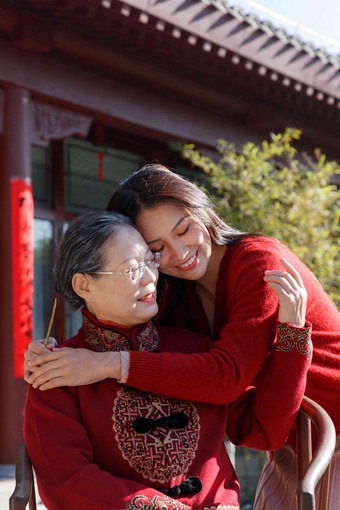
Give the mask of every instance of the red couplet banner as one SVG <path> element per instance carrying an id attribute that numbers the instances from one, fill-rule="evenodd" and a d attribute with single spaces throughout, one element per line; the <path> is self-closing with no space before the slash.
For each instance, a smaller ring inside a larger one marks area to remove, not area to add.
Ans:
<path id="1" fill-rule="evenodd" d="M 13 326 L 14 348 L 14 377 L 23 377 L 24 369 L 24 353 L 33 336 L 33 293 L 34 259 L 33 228 L 34 208 L 31 182 L 24 179 L 11 179 L 11 217 L 12 239 L 12 264 Z"/>

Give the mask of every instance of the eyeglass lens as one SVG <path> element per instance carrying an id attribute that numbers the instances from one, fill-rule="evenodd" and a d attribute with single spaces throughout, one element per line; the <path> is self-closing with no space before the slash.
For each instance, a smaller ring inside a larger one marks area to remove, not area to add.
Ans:
<path id="1" fill-rule="evenodd" d="M 149 269 L 154 270 L 158 268 L 159 264 L 160 255 L 157 251 L 157 253 L 153 254 L 152 258 L 144 262 L 141 262 L 134 266 L 130 268 L 129 274 L 132 280 L 137 280 L 143 277 L 146 265 Z"/>

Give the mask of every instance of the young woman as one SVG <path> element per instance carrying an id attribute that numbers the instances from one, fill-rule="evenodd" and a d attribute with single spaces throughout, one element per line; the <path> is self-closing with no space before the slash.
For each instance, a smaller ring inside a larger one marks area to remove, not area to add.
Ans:
<path id="1" fill-rule="evenodd" d="M 137 390 L 111 379 L 79 387 L 61 387 L 45 392 L 30 387 L 26 406 L 24 431 L 27 448 L 36 472 L 40 494 L 47 509 L 140 510 L 239 509 L 239 485 L 223 444 L 226 431 L 234 441 L 260 448 L 275 448 L 284 441 L 295 418 L 304 390 L 311 356 L 310 327 L 299 328 L 281 323 L 278 327 L 278 340 L 262 370 L 256 389 L 250 388 L 236 401 L 228 405 L 196 403 Z M 115 353 L 149 352 L 151 356 L 157 356 L 157 352 L 201 353 L 211 348 L 212 340 L 191 331 L 161 327 L 157 330 L 150 320 L 158 311 L 156 299 L 159 257 L 158 252 L 152 253 L 137 230 L 127 218 L 115 213 L 106 212 L 83 216 L 73 222 L 63 239 L 55 272 L 56 289 L 75 309 L 82 306 L 83 324 L 76 336 L 65 342 L 61 352 L 71 350 L 76 357 L 80 352 L 93 353 L 105 364 Z M 281 306 L 280 313 L 289 316 L 293 323 L 305 322 L 304 314 L 306 294 L 298 274 L 287 266 L 290 273 L 270 272 L 266 278 L 270 285 L 274 282 Z M 288 338 L 293 348 L 287 350 Z"/>
<path id="2" fill-rule="evenodd" d="M 313 324 L 314 357 L 308 377 L 306 394 L 325 408 L 332 418 L 339 435 L 340 429 L 340 410 L 337 396 L 340 390 L 340 314 L 307 267 L 286 247 L 274 239 L 242 233 L 225 224 L 216 214 L 207 196 L 193 184 L 159 165 L 148 165 L 119 185 L 108 207 L 126 214 L 134 221 L 151 249 L 161 253 L 160 270 L 166 277 L 161 295 L 159 324 L 183 327 L 209 335 L 214 339 L 214 346 L 208 353 L 185 356 L 178 354 L 155 354 L 133 352 L 123 358 L 123 380 L 131 386 L 147 391 L 152 388 L 162 394 L 210 403 L 226 403 L 235 400 L 258 376 L 274 340 L 278 308 L 277 296 L 264 284 L 263 275 L 267 269 L 280 269 L 283 256 L 297 269 L 308 292 L 307 320 Z M 47 353 L 27 367 L 35 372 L 28 380 L 36 386 L 46 389 L 59 385 L 85 383 L 93 377 L 119 377 L 121 368 L 119 359 L 115 358 L 108 369 L 88 358 L 81 360 L 66 352 L 51 355 Z M 340 482 L 331 486 L 331 497 L 336 503 L 340 498 Z M 38 343 L 32 343 L 27 358 L 45 351 Z M 84 376 L 84 365 L 93 367 Z M 334 465 L 340 459 L 338 452 L 334 458 Z M 280 473 L 280 466 L 276 465 L 274 473 Z M 294 452 L 287 446 L 290 455 L 294 458 Z"/>
<path id="3" fill-rule="evenodd" d="M 149 165 L 129 178 L 116 190 L 108 207 L 129 215 L 139 228 L 151 250 L 159 250 L 162 256 L 160 271 L 167 276 L 167 284 L 161 304 L 161 322 L 211 334 L 215 341 L 213 350 L 198 359 L 194 367 L 179 358 L 172 357 L 152 359 L 141 353 L 132 354 L 127 383 L 140 388 L 157 383 L 157 391 L 164 393 L 167 370 L 174 366 L 171 380 L 185 384 L 191 390 L 185 393 L 185 398 L 197 398 L 206 402 L 218 402 L 221 397 L 232 401 L 257 375 L 273 340 L 273 329 L 277 312 L 277 298 L 261 284 L 264 269 L 280 268 L 280 258 L 285 257 L 301 275 L 308 294 L 306 318 L 313 326 L 312 338 L 314 347 L 313 358 L 307 381 L 306 394 L 325 408 L 333 420 L 338 434 L 337 449 L 333 459 L 330 492 L 330 510 L 337 510 L 340 499 L 340 412 L 338 396 L 340 392 L 340 314 L 310 271 L 289 249 L 276 240 L 261 236 L 254 236 L 237 231 L 224 223 L 215 213 L 207 196 L 195 186 L 159 165 Z M 296 508 L 296 461 L 294 452 L 295 440 L 293 436 L 282 450 L 274 454 L 273 462 L 268 462 L 259 485 L 255 505 L 255 510 L 290 510 Z M 167 384 L 167 394 L 176 396 L 176 391 Z M 147 366 L 147 374 L 141 384 L 142 372 Z"/>

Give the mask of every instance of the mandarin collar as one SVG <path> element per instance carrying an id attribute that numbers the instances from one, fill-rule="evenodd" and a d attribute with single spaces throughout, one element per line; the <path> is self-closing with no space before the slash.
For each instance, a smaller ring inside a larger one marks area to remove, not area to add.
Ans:
<path id="1" fill-rule="evenodd" d="M 79 332 L 86 342 L 96 351 L 128 351 L 132 350 L 147 351 L 152 351 L 158 348 L 159 336 L 157 329 L 151 320 L 145 323 L 132 327 L 127 327 L 111 322 L 102 321 L 98 319 L 85 308 L 81 310 L 83 320 L 82 327 Z"/>

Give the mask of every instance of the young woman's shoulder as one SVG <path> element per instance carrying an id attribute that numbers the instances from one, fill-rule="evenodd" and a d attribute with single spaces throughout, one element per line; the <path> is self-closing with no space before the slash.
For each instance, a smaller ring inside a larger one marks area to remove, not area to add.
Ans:
<path id="1" fill-rule="evenodd" d="M 277 239 L 265 236 L 246 236 L 228 250 L 223 265 L 222 270 L 226 280 L 229 284 L 233 281 L 238 283 L 244 281 L 262 281 L 263 274 L 265 270 L 282 270 L 281 261 L 283 257 L 288 260 L 299 273 L 303 281 L 308 294 L 308 310 L 315 309 L 323 310 L 324 317 L 329 316 L 330 320 L 339 324 L 340 315 L 334 304 L 326 293 L 313 273 L 294 252 Z M 313 325 L 313 332 L 318 328 L 314 317 L 307 316 L 307 318 Z"/>
<path id="2" fill-rule="evenodd" d="M 252 270 L 263 272 L 263 266 L 266 269 L 279 269 L 278 265 L 282 257 L 297 259 L 293 252 L 278 240 L 267 236 L 253 235 L 242 237 L 238 242 L 227 247 L 226 254 L 222 265 L 227 266 L 234 271 L 237 267 L 239 271 L 243 271 L 247 266 L 251 266 Z"/>
<path id="3" fill-rule="evenodd" d="M 249 234 L 241 238 L 238 243 L 234 244 L 233 247 L 238 251 L 243 252 L 249 251 L 256 252 L 273 252 L 291 251 L 290 249 L 277 239 L 268 236 L 255 234 Z"/>

